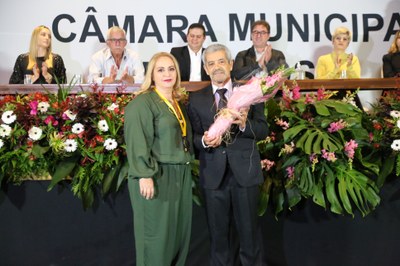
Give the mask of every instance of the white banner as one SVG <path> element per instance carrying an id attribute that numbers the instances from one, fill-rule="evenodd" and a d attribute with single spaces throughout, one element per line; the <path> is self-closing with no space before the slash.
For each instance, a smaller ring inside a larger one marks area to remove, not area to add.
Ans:
<path id="1" fill-rule="evenodd" d="M 283 51 L 290 66 L 294 66 L 299 60 L 306 60 L 315 64 L 319 56 L 331 51 L 330 33 L 339 25 L 347 26 L 353 33 L 353 39 L 347 51 L 356 54 L 360 60 L 363 78 L 380 77 L 382 57 L 388 50 L 394 34 L 400 27 L 400 0 L 378 0 L 296 1 L 292 0 L 282 1 L 253 0 L 243 1 L 226 1 L 205 0 L 196 3 L 181 0 L 169 1 L 147 1 L 107 0 L 95 1 L 79 0 L 61 1 L 39 0 L 33 2 L 2 0 L 0 4 L 1 15 L 0 20 L 0 84 L 7 84 L 17 56 L 28 51 L 30 39 L 33 28 L 39 25 L 47 25 L 53 32 L 53 51 L 61 55 L 67 68 L 68 80 L 75 74 L 86 74 L 91 55 L 105 45 L 104 41 L 107 29 L 112 25 L 117 24 L 127 30 L 128 46 L 139 53 L 143 61 L 148 61 L 156 51 L 169 51 L 172 47 L 185 45 L 185 35 L 190 24 L 196 22 L 204 23 L 207 31 L 206 45 L 217 42 L 227 45 L 231 50 L 233 56 L 252 45 L 250 38 L 250 25 L 253 20 L 264 19 L 271 24 L 271 37 L 270 42 L 274 48 Z"/>

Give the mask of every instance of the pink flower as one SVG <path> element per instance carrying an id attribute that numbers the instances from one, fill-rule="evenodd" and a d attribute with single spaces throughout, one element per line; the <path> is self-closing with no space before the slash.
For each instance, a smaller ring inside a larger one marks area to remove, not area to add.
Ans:
<path id="1" fill-rule="evenodd" d="M 324 99 L 325 97 L 325 90 L 321 88 L 319 88 L 317 92 L 317 100 L 319 101 Z"/>
<path id="2" fill-rule="evenodd" d="M 305 97 L 306 97 L 305 102 L 307 104 L 313 104 L 315 101 L 314 95 L 312 93 L 311 96 L 308 92 Z"/>
<path id="3" fill-rule="evenodd" d="M 286 173 L 287 171 L 288 177 L 289 179 L 293 179 L 294 177 L 295 172 L 295 168 L 292 166 L 286 168 Z"/>
<path id="4" fill-rule="evenodd" d="M 38 101 L 34 100 L 36 101 L 33 101 L 29 103 L 29 107 L 31 108 L 30 114 L 33 115 L 37 115 L 38 110 L 37 109 L 38 105 Z"/>
<path id="5" fill-rule="evenodd" d="M 354 151 L 358 146 L 357 142 L 354 140 L 350 140 L 350 141 L 345 143 L 344 148 L 344 150 L 347 156 L 351 159 L 355 158 L 354 157 L 354 155 L 355 151 Z"/>
<path id="6" fill-rule="evenodd" d="M 275 120 L 277 125 L 282 127 L 283 130 L 287 130 L 289 128 L 289 124 L 288 122 L 283 120 L 279 118 L 276 118 Z"/>
<path id="7" fill-rule="evenodd" d="M 297 85 L 293 88 L 292 92 L 292 96 L 293 100 L 297 100 L 300 99 L 301 95 L 300 91 L 300 87 Z"/>
<path id="8" fill-rule="evenodd" d="M 263 159 L 265 160 L 261 160 L 261 165 L 262 169 L 266 169 L 264 170 L 269 171 L 275 164 L 275 162 L 273 161 L 267 160 L 269 159 Z"/>
<path id="9" fill-rule="evenodd" d="M 317 154 L 314 153 L 310 155 L 309 158 L 310 162 L 314 164 L 318 162 L 318 158 Z"/>
<path id="10" fill-rule="evenodd" d="M 369 134 L 369 141 L 372 142 L 374 138 L 374 135 L 371 131 Z"/>
<path id="11" fill-rule="evenodd" d="M 337 159 L 334 152 L 328 152 L 324 149 L 320 152 L 322 152 L 322 157 L 328 161 L 330 161 L 335 162 Z"/>
<path id="12" fill-rule="evenodd" d="M 328 130 L 329 133 L 333 133 L 338 131 L 346 127 L 347 125 L 346 121 L 345 123 L 341 118 L 340 120 L 336 122 L 332 122 L 329 127 Z"/>
<path id="13" fill-rule="evenodd" d="M 54 126 L 58 125 L 58 121 L 52 116 L 47 116 L 45 120 L 44 119 L 44 123 L 48 125 L 49 124 L 53 125 Z"/>

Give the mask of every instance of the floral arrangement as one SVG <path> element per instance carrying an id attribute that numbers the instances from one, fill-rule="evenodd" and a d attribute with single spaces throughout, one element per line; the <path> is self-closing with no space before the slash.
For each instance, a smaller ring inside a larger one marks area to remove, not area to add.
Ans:
<path id="1" fill-rule="evenodd" d="M 269 99 L 273 98 L 289 75 L 295 71 L 291 68 L 279 68 L 273 75 L 261 77 L 253 77 L 244 85 L 237 87 L 233 92 L 227 103 L 227 107 L 218 112 L 215 122 L 210 127 L 207 135 L 213 138 L 221 136 L 229 137 L 229 129 L 233 122 L 235 117 L 240 114 L 240 110 L 248 108 L 252 105 L 259 103 L 265 102 Z"/>
<path id="2" fill-rule="evenodd" d="M 271 100 L 266 104 L 266 111 L 270 127 L 270 135 L 264 140 L 259 142 L 258 146 L 263 159 L 262 164 L 265 180 L 262 186 L 260 214 L 264 213 L 271 198 L 276 216 L 286 207 L 290 209 L 300 202 L 302 198 L 311 198 L 313 202 L 337 214 L 347 214 L 354 215 L 354 209 L 358 209 L 363 216 L 367 215 L 380 203 L 379 188 L 376 181 L 378 176 L 382 174 L 382 162 L 371 156 L 371 150 L 375 148 L 371 130 L 371 119 L 364 114 L 354 103 L 354 95 L 350 94 L 343 100 L 331 99 L 334 93 L 320 89 L 315 93 L 301 94 L 298 86 L 294 84 L 293 88 L 284 87 L 282 100 L 278 102 Z"/>
<path id="3" fill-rule="evenodd" d="M 382 186 L 389 175 L 393 173 L 398 177 L 400 174 L 400 93 L 396 90 L 389 90 L 384 93 L 379 102 L 373 105 L 371 110 L 369 113 L 365 113 L 364 122 L 365 126 L 369 129 L 372 146 L 369 152 L 371 158 L 374 158 L 377 163 L 381 166 L 381 170 L 377 180 L 378 186 Z"/>
<path id="4" fill-rule="evenodd" d="M 91 86 L 94 92 L 79 92 L 75 94 L 70 93 L 71 84 L 65 88 L 60 86 L 57 94 L 39 92 L 26 95 L 8 95 L 0 100 L 0 183 L 5 180 L 18 184 L 25 180 L 41 177 L 46 178 L 51 177 L 49 190 L 62 180 L 71 179 L 73 193 L 81 198 L 85 209 L 92 206 L 97 187 L 101 184 L 103 194 L 109 192 L 117 176 L 126 173 L 125 150 L 123 135 L 123 107 L 133 98 L 132 94 L 107 94 L 98 89 L 96 85 Z"/>

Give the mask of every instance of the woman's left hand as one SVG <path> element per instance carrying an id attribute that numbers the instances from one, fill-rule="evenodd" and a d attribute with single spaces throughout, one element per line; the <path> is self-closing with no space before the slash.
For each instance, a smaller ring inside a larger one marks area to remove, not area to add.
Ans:
<path id="1" fill-rule="evenodd" d="M 351 52 L 348 56 L 347 61 L 347 67 L 351 66 L 353 58 L 353 54 Z"/>

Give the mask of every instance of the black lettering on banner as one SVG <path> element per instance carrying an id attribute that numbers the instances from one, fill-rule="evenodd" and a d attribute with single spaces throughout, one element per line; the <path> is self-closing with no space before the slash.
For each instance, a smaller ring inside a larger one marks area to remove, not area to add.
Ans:
<path id="1" fill-rule="evenodd" d="M 167 22 L 167 41 L 168 43 L 172 43 L 173 41 L 173 37 L 172 39 L 173 32 L 176 32 L 186 43 L 186 33 L 184 32 L 185 30 L 188 26 L 188 21 L 186 17 L 184 16 L 175 15 L 173 16 L 167 16 L 166 20 Z M 181 21 L 180 26 L 173 26 L 173 22 L 176 21 Z"/>
<path id="2" fill-rule="evenodd" d="M 399 29 L 400 31 L 400 14 L 398 11 L 397 13 L 393 13 L 391 18 L 389 24 L 386 34 L 384 38 L 384 41 L 389 41 L 392 35 L 394 35 Z M 397 21 L 397 26 L 395 29 L 395 25 Z"/>
<path id="3" fill-rule="evenodd" d="M 368 42 L 369 40 L 369 32 L 372 31 L 377 31 L 383 28 L 383 19 L 380 15 L 376 14 L 363 14 L 363 42 Z M 375 26 L 369 26 L 369 22 L 372 18 L 374 20 L 377 22 Z"/>
<path id="4" fill-rule="evenodd" d="M 352 40 L 353 42 L 357 42 L 358 40 L 358 25 L 357 16 L 356 14 L 352 14 Z"/>
<path id="5" fill-rule="evenodd" d="M 319 42 L 320 40 L 320 18 L 319 14 L 314 14 L 314 40 L 315 42 Z"/>
<path id="6" fill-rule="evenodd" d="M 125 18 L 124 23 L 122 27 L 125 30 L 127 38 L 128 38 L 128 42 L 133 43 L 135 42 L 135 36 L 134 21 L 134 17 L 133 15 L 132 15 L 125 16 Z M 108 17 L 108 28 L 110 28 L 114 26 L 119 26 L 120 28 L 117 17 L 115 15 L 111 15 L 109 16 Z"/>
<path id="7" fill-rule="evenodd" d="M 52 31 L 54 36 L 58 41 L 66 43 L 71 42 L 75 39 L 76 35 L 76 34 L 71 32 L 69 36 L 65 37 L 61 36 L 59 29 L 60 25 L 60 22 L 63 20 L 67 20 L 72 23 L 75 23 L 75 19 L 70 15 L 66 14 L 61 14 L 57 16 L 56 16 L 52 24 Z"/>
<path id="8" fill-rule="evenodd" d="M 302 40 L 302 41 L 307 42 L 309 41 L 309 25 L 308 16 L 307 14 L 303 14 L 303 30 L 295 18 L 293 14 L 289 14 L 287 15 L 288 19 L 288 40 L 289 42 L 293 41 L 293 27 L 296 28 L 296 29 L 300 36 Z"/>
<path id="9" fill-rule="evenodd" d="M 139 38 L 138 43 L 143 43 L 146 37 L 155 37 L 157 38 L 157 42 L 162 43 L 163 43 L 163 40 L 160 32 L 155 21 L 153 16 L 146 16 L 146 17 L 142 30 L 141 34 Z M 153 32 L 149 32 L 149 27 L 151 26 L 153 30 Z"/>
<path id="10" fill-rule="evenodd" d="M 81 38 L 80 38 L 79 42 L 85 42 L 87 37 L 89 36 L 93 36 L 97 37 L 100 42 L 104 43 L 105 41 L 100 28 L 94 15 L 88 15 L 88 16 L 83 29 L 82 32 Z M 91 12 L 92 10 L 95 14 L 97 12 L 95 8 L 93 7 L 88 7 L 86 10 L 86 12 Z M 89 31 L 90 26 L 93 26 L 94 30 L 95 31 Z"/>
<path id="11" fill-rule="evenodd" d="M 246 39 L 247 34 L 251 35 L 250 34 L 251 25 L 255 20 L 255 15 L 253 14 L 246 14 L 244 21 L 244 25 L 242 29 L 242 27 L 237 14 L 229 14 L 229 29 L 230 27 L 229 36 L 229 40 L 234 42 L 235 38 L 235 31 L 236 29 L 239 37 L 239 40 L 242 41 Z"/>
<path id="12" fill-rule="evenodd" d="M 326 18 L 324 25 L 324 28 L 325 34 L 329 40 L 332 40 L 332 35 L 330 27 L 331 21 L 335 19 L 339 19 L 341 22 L 345 22 L 347 21 L 345 17 L 344 16 L 340 14 L 335 13 L 330 15 Z"/>
<path id="13" fill-rule="evenodd" d="M 212 27 L 210 22 L 207 16 L 207 15 L 202 14 L 204 15 L 200 15 L 198 23 L 203 24 L 203 25 L 206 29 L 206 36 L 208 36 L 211 40 L 213 42 L 217 42 L 217 38 Z"/>

